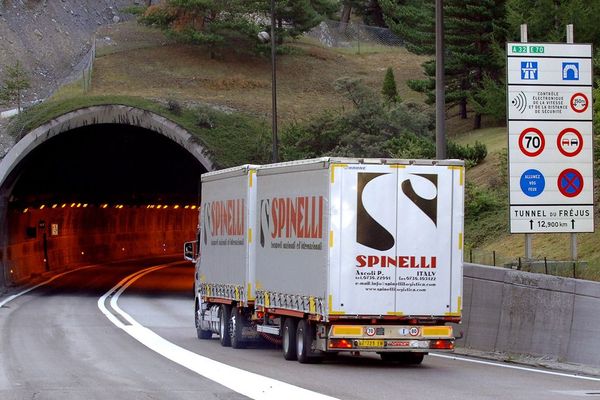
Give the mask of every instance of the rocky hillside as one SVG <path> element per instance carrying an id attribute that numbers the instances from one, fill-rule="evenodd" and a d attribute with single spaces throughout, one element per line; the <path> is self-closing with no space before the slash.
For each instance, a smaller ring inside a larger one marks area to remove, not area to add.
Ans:
<path id="1" fill-rule="evenodd" d="M 80 61 L 90 49 L 93 35 L 99 26 L 117 22 L 127 17 L 120 10 L 127 6 L 148 2 L 139 0 L 0 0 L 0 81 L 3 77 L 5 66 L 20 60 L 30 75 L 32 86 L 26 95 L 26 100 L 31 101 L 46 98 L 75 71 Z"/>

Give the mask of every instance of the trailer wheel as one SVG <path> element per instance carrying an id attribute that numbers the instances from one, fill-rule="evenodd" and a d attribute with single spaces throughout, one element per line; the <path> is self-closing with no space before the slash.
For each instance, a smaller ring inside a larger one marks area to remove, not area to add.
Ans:
<path id="1" fill-rule="evenodd" d="M 315 356 L 312 352 L 311 348 L 314 335 L 314 329 L 313 325 L 309 324 L 307 320 L 303 319 L 298 322 L 296 333 L 296 352 L 297 358 L 300 363 L 315 363 L 321 361 L 323 357 Z"/>
<path id="2" fill-rule="evenodd" d="M 200 318 L 201 320 L 201 312 L 200 308 L 199 303 L 200 302 L 196 301 L 195 310 L 195 325 L 197 333 L 197 337 L 204 340 L 213 338 L 212 337 L 212 331 L 210 330 L 203 330 L 201 327 Z"/>
<path id="3" fill-rule="evenodd" d="M 231 339 L 229 330 L 230 322 L 229 324 L 230 314 L 230 308 L 228 305 L 222 304 L 219 309 L 219 328 L 220 342 L 222 346 L 227 347 L 231 345 Z"/>
<path id="4" fill-rule="evenodd" d="M 380 353 L 381 359 L 385 362 L 391 362 L 400 364 L 405 365 L 417 365 L 421 364 L 423 360 L 426 353 L 399 352 L 393 352 L 389 353 Z"/>
<path id="5" fill-rule="evenodd" d="M 230 339 L 231 347 L 238 349 L 246 347 L 242 334 L 244 325 L 243 317 L 240 308 L 234 307 L 231 312 L 229 323 L 229 327 Z"/>
<path id="6" fill-rule="evenodd" d="M 283 355 L 286 360 L 297 360 L 296 347 L 296 336 L 297 324 L 295 318 L 286 318 L 284 321 L 282 333 L 282 343 Z"/>

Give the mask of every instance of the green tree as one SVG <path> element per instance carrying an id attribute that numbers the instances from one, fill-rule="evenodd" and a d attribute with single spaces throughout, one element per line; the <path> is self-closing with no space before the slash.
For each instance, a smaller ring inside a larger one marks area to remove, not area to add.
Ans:
<path id="1" fill-rule="evenodd" d="M 259 31 L 270 29 L 270 2 L 263 0 L 167 0 L 157 5 L 149 7 L 140 19 L 142 23 L 162 28 L 178 40 L 184 42 L 207 46 L 213 56 L 217 49 L 226 47 L 239 49 L 256 50 L 258 43 L 256 37 Z M 318 25 L 325 16 L 330 15 L 339 8 L 339 0 L 277 0 L 276 5 L 277 34 L 280 40 L 285 36 L 296 37 Z"/>
<path id="2" fill-rule="evenodd" d="M 22 106 L 22 98 L 25 90 L 30 89 L 30 81 L 27 73 L 19 61 L 17 61 L 13 66 L 5 66 L 6 76 L 0 89 L 0 103 L 7 105 L 17 104 L 17 112 L 20 113 Z"/>
<path id="3" fill-rule="evenodd" d="M 399 101 L 399 97 L 392 67 L 388 67 L 384 79 L 383 84 L 382 93 L 384 97 L 387 102 L 394 103 Z"/>
<path id="4" fill-rule="evenodd" d="M 421 55 L 431 55 L 435 53 L 434 14 L 435 9 L 433 0 L 379 0 L 379 4 L 383 12 L 385 21 L 388 27 L 404 41 L 408 50 L 413 53 Z"/>
<path id="5" fill-rule="evenodd" d="M 506 4 L 510 38 L 514 40 L 520 40 L 520 24 L 528 24 L 528 41 L 565 42 L 566 36 L 566 25 L 570 24 L 574 25 L 575 36 L 576 42 L 600 44 L 600 26 L 597 22 L 597 17 L 600 13 L 600 2 L 596 1 L 572 0 L 539 0 L 534 2 L 525 0 L 507 0 Z"/>
<path id="6" fill-rule="evenodd" d="M 349 22 L 351 12 L 362 17 L 363 22 L 367 25 L 371 25 L 383 27 L 386 26 L 382 10 L 378 0 L 344 0 L 341 18 L 341 22 Z"/>
<path id="7" fill-rule="evenodd" d="M 287 0 L 276 2 L 276 17 L 278 21 L 278 30 L 280 35 L 296 38 L 321 23 L 324 18 L 330 18 L 339 10 L 340 2 L 336 0 Z"/>
<path id="8" fill-rule="evenodd" d="M 506 29 L 504 0 L 447 0 L 444 7 L 445 19 L 445 43 L 446 49 L 445 66 L 446 88 L 446 103 L 448 107 L 458 106 L 461 118 L 467 118 L 467 107 L 469 98 L 480 92 L 485 76 L 497 79 L 502 75 L 503 59 L 498 53 L 498 43 L 503 43 L 506 36 Z M 379 0 L 387 22 L 391 29 L 407 43 L 407 47 L 412 53 L 433 55 L 435 48 L 434 1 L 398 0 Z M 422 65 L 427 78 L 423 80 L 412 80 L 407 83 L 412 89 L 426 94 L 428 103 L 435 104 L 435 60 L 429 60 Z M 476 110 L 474 127 L 478 129 L 481 125 L 481 114 Z"/>
<path id="9" fill-rule="evenodd" d="M 248 16 L 255 12 L 261 7 L 263 2 L 248 0 L 232 0 L 228 1 L 214 0 L 167 0 L 157 5 L 149 7 L 141 18 L 140 22 L 161 28 L 179 41 L 207 46 L 213 57 L 217 49 L 225 46 L 240 49 L 247 49 L 250 42 L 256 44 L 255 37 L 261 29 L 260 25 Z"/>

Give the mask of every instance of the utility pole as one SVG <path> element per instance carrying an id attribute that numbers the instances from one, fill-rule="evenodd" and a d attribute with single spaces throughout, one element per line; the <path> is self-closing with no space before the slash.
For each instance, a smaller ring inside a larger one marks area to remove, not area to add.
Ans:
<path id="1" fill-rule="evenodd" d="M 445 86 L 444 63 L 444 35 L 443 12 L 443 0 L 436 0 L 436 9 L 435 13 L 436 25 L 436 87 L 435 91 L 436 95 L 436 159 L 446 159 L 446 151 L 445 118 Z"/>
<path id="2" fill-rule="evenodd" d="M 275 163 L 279 161 L 278 154 L 277 110 L 276 67 L 276 45 L 275 26 L 276 22 L 275 15 L 275 0 L 271 0 L 271 50 L 272 72 L 272 162 Z"/>

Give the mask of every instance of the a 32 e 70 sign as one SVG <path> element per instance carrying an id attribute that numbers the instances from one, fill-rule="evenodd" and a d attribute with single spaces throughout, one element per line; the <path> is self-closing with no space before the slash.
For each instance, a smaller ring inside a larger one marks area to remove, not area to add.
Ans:
<path id="1" fill-rule="evenodd" d="M 509 165 L 510 221 L 511 233 L 594 232 L 593 187 L 592 86 L 592 46 L 586 44 L 525 43 L 507 43 L 507 92 Z"/>

